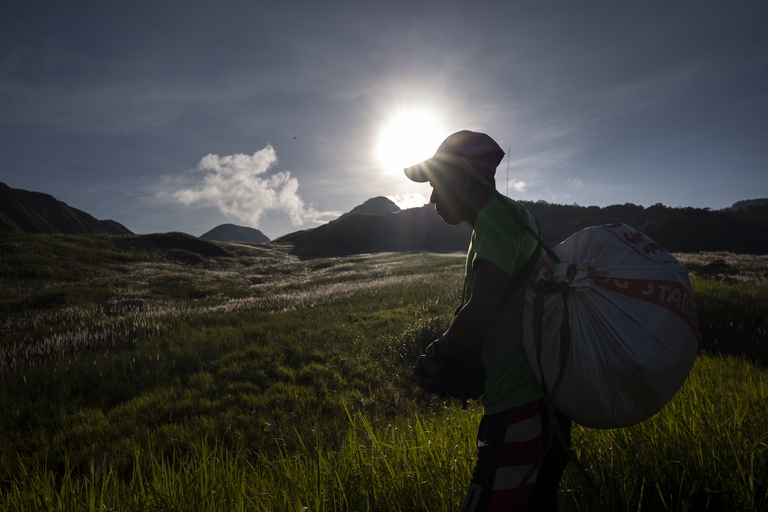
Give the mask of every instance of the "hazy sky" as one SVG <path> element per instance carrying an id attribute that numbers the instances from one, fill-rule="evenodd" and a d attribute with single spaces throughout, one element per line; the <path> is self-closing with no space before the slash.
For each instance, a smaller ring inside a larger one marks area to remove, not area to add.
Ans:
<path id="1" fill-rule="evenodd" d="M 269 238 L 318 225 L 374 196 L 390 196 L 405 206 L 429 194 L 429 186 L 410 183 L 401 172 L 400 147 L 416 141 L 416 160 L 430 156 L 443 137 L 462 128 L 488 132 L 509 154 L 497 171 L 497 188 L 515 198 L 584 205 L 634 204 L 722 208 L 742 199 L 768 197 L 768 2 L 761 0 L 689 0 L 317 1 L 216 1 L 139 0 L 5 1 L 0 18 L 0 181 L 14 188 L 45 192 L 100 219 L 114 219 L 137 233 L 183 231 L 197 236 L 224 222 L 260 228 Z M 386 144 L 383 133 L 406 140 Z"/>

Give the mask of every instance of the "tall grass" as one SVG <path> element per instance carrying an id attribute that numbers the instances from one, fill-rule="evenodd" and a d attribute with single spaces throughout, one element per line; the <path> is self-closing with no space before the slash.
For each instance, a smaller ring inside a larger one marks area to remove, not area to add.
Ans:
<path id="1" fill-rule="evenodd" d="M 571 495 L 569 510 L 765 510 L 768 504 L 768 371 L 740 358 L 705 356 L 698 357 L 693 371 L 681 390 L 663 410 L 649 420 L 628 428 L 608 430 L 593 430 L 577 427 L 574 433 L 575 445 L 584 464 L 588 466 L 601 491 L 601 497 L 584 490 Z M 571 472 L 565 477 L 566 486 L 583 489 L 576 472 Z"/>
<path id="2" fill-rule="evenodd" d="M 472 466 L 475 430 L 482 411 L 475 404 L 465 411 L 424 396 L 406 380 L 410 365 L 426 344 L 444 329 L 461 293 L 461 255 L 386 254 L 301 261 L 279 246 L 226 244 L 213 249 L 185 239 L 181 249 L 164 238 L 0 237 L 0 367 L 0 510 L 254 510 L 258 511 L 455 510 L 463 497 Z M 631 428 L 602 431 L 574 427 L 574 448 L 601 490 L 594 495 L 572 467 L 567 470 L 560 499 L 563 510 L 768 510 L 768 396 L 766 318 L 768 295 L 761 281 L 743 279 L 735 258 L 728 265 L 693 281 L 702 327 L 702 354 L 681 392 L 655 417 Z M 720 259 L 696 255 L 700 270 Z M 764 273 L 762 260 L 751 264 L 748 275 Z"/>
<path id="3" fill-rule="evenodd" d="M 456 510 L 465 492 L 474 452 L 474 433 L 482 411 L 475 405 L 464 411 L 456 407 L 416 413 L 376 427 L 365 414 L 344 409 L 347 420 L 341 444 L 332 448 L 319 441 L 321 425 L 315 437 L 306 439 L 290 429 L 275 441 L 278 450 L 270 456 L 201 441 L 188 454 L 157 457 L 151 447 L 135 450 L 132 474 L 126 479 L 109 466 L 92 463 L 87 472 L 76 477 L 68 466 L 62 476 L 23 468 L 20 477 L 12 481 L 0 504 L 9 510 L 175 510 L 336 511 L 359 510 Z M 768 372 L 739 359 L 702 356 L 681 392 L 660 413 L 647 421 L 626 429 L 594 430 L 576 426 L 573 433 L 575 450 L 601 491 L 593 493 L 572 466 L 567 469 L 559 499 L 564 510 L 611 511 L 764 510 L 768 502 Z"/>
<path id="4" fill-rule="evenodd" d="M 157 458 L 152 449 L 136 450 L 132 473 L 125 479 L 109 466 L 91 465 L 87 473 L 76 476 L 70 466 L 60 476 L 50 472 L 35 472 L 22 467 L 21 478 L 11 484 L 0 503 L 6 510 L 151 510 L 208 511 L 235 510 L 271 511 L 390 510 L 454 510 L 462 498 L 473 452 L 472 434 L 480 414 L 478 409 L 420 415 L 377 430 L 361 414 L 349 413 L 345 439 L 338 448 L 332 450 L 320 443 L 306 443 L 295 432 L 290 442 L 280 441 L 277 455 L 269 457 L 244 451 L 233 452 L 220 445 L 201 442 L 192 452 L 182 457 Z"/>

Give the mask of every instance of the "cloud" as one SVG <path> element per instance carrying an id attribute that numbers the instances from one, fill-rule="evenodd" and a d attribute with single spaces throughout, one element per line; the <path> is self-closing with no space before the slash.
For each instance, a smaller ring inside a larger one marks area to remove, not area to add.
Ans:
<path id="1" fill-rule="evenodd" d="M 223 213 L 237 218 L 253 227 L 258 227 L 261 216 L 266 212 L 281 212 L 289 216 L 292 225 L 299 226 L 316 218 L 318 214 L 315 210 L 306 206 L 298 194 L 298 180 L 290 177 L 290 173 L 284 170 L 266 177 L 265 173 L 278 162 L 276 153 L 270 144 L 252 155 L 238 154 L 220 157 L 214 154 L 208 154 L 199 161 L 198 170 L 207 171 L 200 186 L 179 190 L 169 195 L 175 200 L 185 205 L 198 204 L 214 205 Z"/>
<path id="2" fill-rule="evenodd" d="M 526 192 L 527 184 L 525 181 L 512 180 L 511 183 L 513 189 L 519 192 Z"/>
<path id="3" fill-rule="evenodd" d="M 422 193 L 411 193 L 402 195 L 398 194 L 386 197 L 394 202 L 398 207 L 402 209 L 417 208 L 429 203 L 429 201 Z"/>
<path id="4" fill-rule="evenodd" d="M 524 193 L 528 191 L 529 182 L 512 178 L 507 181 L 500 180 L 497 186 L 498 190 L 503 193 L 509 193 L 510 188 L 511 189 L 520 193 Z"/>

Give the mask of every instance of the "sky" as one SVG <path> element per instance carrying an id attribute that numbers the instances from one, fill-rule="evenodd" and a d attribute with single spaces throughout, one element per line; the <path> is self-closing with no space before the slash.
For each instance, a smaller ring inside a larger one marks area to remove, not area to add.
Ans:
<path id="1" fill-rule="evenodd" d="M 0 18 L 0 181 L 13 188 L 44 192 L 98 218 L 116 220 L 135 233 L 180 231 L 198 236 L 224 222 L 253 227 L 272 238 L 325 223 L 374 196 L 388 196 L 404 208 L 426 203 L 431 188 L 408 181 L 401 169 L 431 156 L 444 137 L 463 128 L 490 134 L 507 154 L 497 170 L 497 189 L 513 198 L 554 203 L 604 206 L 625 203 L 723 209 L 740 200 L 768 197 L 768 2 L 760 0 L 526 0 L 253 1 L 139 0 L 5 1 Z"/>

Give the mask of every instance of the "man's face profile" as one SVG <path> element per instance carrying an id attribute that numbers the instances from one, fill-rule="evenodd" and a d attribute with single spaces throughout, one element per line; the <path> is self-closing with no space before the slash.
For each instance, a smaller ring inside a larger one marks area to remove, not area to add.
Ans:
<path id="1" fill-rule="evenodd" d="M 437 177 L 432 178 L 429 182 L 433 189 L 430 199 L 430 203 L 434 204 L 438 215 L 448 224 L 453 226 L 458 224 L 465 220 L 462 214 L 462 204 L 466 202 L 463 177 L 460 173 L 452 172 L 443 172 Z"/>

